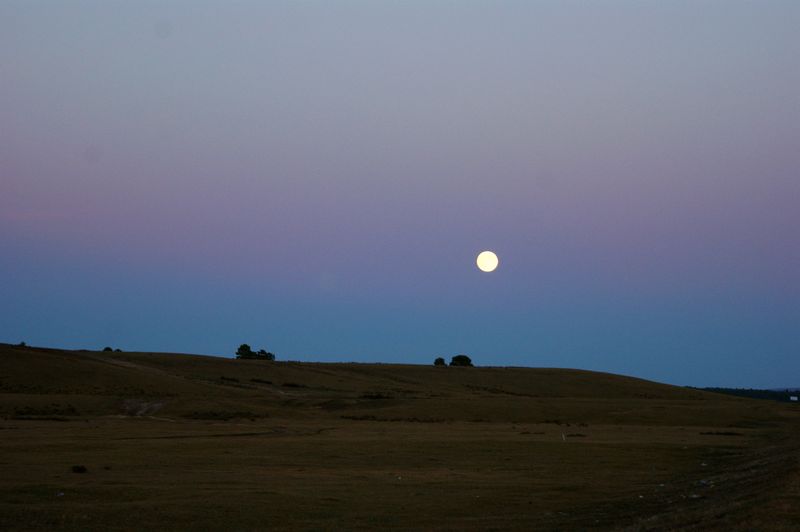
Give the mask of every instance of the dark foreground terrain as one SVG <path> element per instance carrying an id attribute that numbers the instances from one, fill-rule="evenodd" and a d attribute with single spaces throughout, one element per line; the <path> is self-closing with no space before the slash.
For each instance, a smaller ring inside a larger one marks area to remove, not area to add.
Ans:
<path id="1" fill-rule="evenodd" d="M 383 529 L 465 530 L 598 529 L 660 530 L 683 529 L 800 530 L 800 477 L 798 463 L 798 405 L 738 398 L 613 375 L 573 370 L 512 368 L 465 368 L 364 364 L 323 364 L 237 360 L 187 355 L 79 352 L 0 345 L 0 529 L 140 530 L 145 529 L 299 529 L 322 530 Z"/>

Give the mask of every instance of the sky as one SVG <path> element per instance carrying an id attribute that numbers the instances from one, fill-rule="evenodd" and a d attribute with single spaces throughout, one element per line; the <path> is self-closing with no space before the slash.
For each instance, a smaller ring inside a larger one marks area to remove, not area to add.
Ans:
<path id="1" fill-rule="evenodd" d="M 465 353 L 478 365 L 579 368 L 625 374 L 679 385 L 757 387 L 800 386 L 800 1 L 380 1 L 56 1 L 0 0 L 0 341 L 52 347 L 182 352 L 231 356 L 241 342 L 276 353 L 279 360 L 432 363 L 435 357 Z M 485 248 L 497 252 L 501 266 L 490 274 L 477 270 L 474 257 Z"/>

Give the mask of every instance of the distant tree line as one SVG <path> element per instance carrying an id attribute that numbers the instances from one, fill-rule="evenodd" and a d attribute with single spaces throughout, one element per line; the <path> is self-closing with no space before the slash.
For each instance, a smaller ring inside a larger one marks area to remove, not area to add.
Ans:
<path id="1" fill-rule="evenodd" d="M 237 359 L 256 359 L 274 361 L 276 355 L 263 349 L 260 349 L 255 353 L 248 344 L 241 344 L 237 350 L 235 354 Z"/>
<path id="2" fill-rule="evenodd" d="M 473 366 L 471 359 L 465 355 L 456 355 L 452 357 L 449 366 L 460 366 L 469 367 Z M 446 366 L 445 359 L 441 357 L 437 357 L 434 362 L 434 366 Z"/>
<path id="3" fill-rule="evenodd" d="M 794 391 L 783 391 L 759 389 L 731 388 L 708 387 L 699 389 L 706 391 L 731 395 L 750 398 L 772 400 L 786 402 L 790 402 L 790 396 L 799 396 L 800 392 Z"/>

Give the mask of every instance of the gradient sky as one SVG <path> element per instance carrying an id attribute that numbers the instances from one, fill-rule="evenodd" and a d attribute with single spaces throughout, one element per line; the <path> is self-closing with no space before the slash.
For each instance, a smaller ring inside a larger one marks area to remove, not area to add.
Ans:
<path id="1" fill-rule="evenodd" d="M 242 341 L 275 352 L 279 359 L 431 363 L 435 357 L 466 353 L 479 365 L 556 366 L 608 371 L 683 385 L 767 387 L 800 386 L 800 1 L 498 1 L 305 1 L 0 1 L 0 341 L 71 348 L 176 351 L 230 356 Z M 496 251 L 502 263 L 492 275 L 478 272 L 473 259 L 483 248 Z"/>

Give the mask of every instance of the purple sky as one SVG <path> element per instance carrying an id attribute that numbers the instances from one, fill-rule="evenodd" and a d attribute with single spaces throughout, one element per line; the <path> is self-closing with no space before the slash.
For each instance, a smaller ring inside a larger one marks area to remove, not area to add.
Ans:
<path id="1" fill-rule="evenodd" d="M 768 387 L 800 384 L 800 5 L 789 1 L 550 2 L 348 2 L 56 1 L 0 0 L 0 312 L 0 341 L 80 348 L 112 347 L 230 355 L 242 341 L 277 352 L 279 359 L 433 362 L 433 357 L 467 353 L 479 364 L 574 367 L 629 374 L 678 384 Z M 476 270 L 473 258 L 484 248 L 498 252 L 501 268 L 489 275 Z"/>

